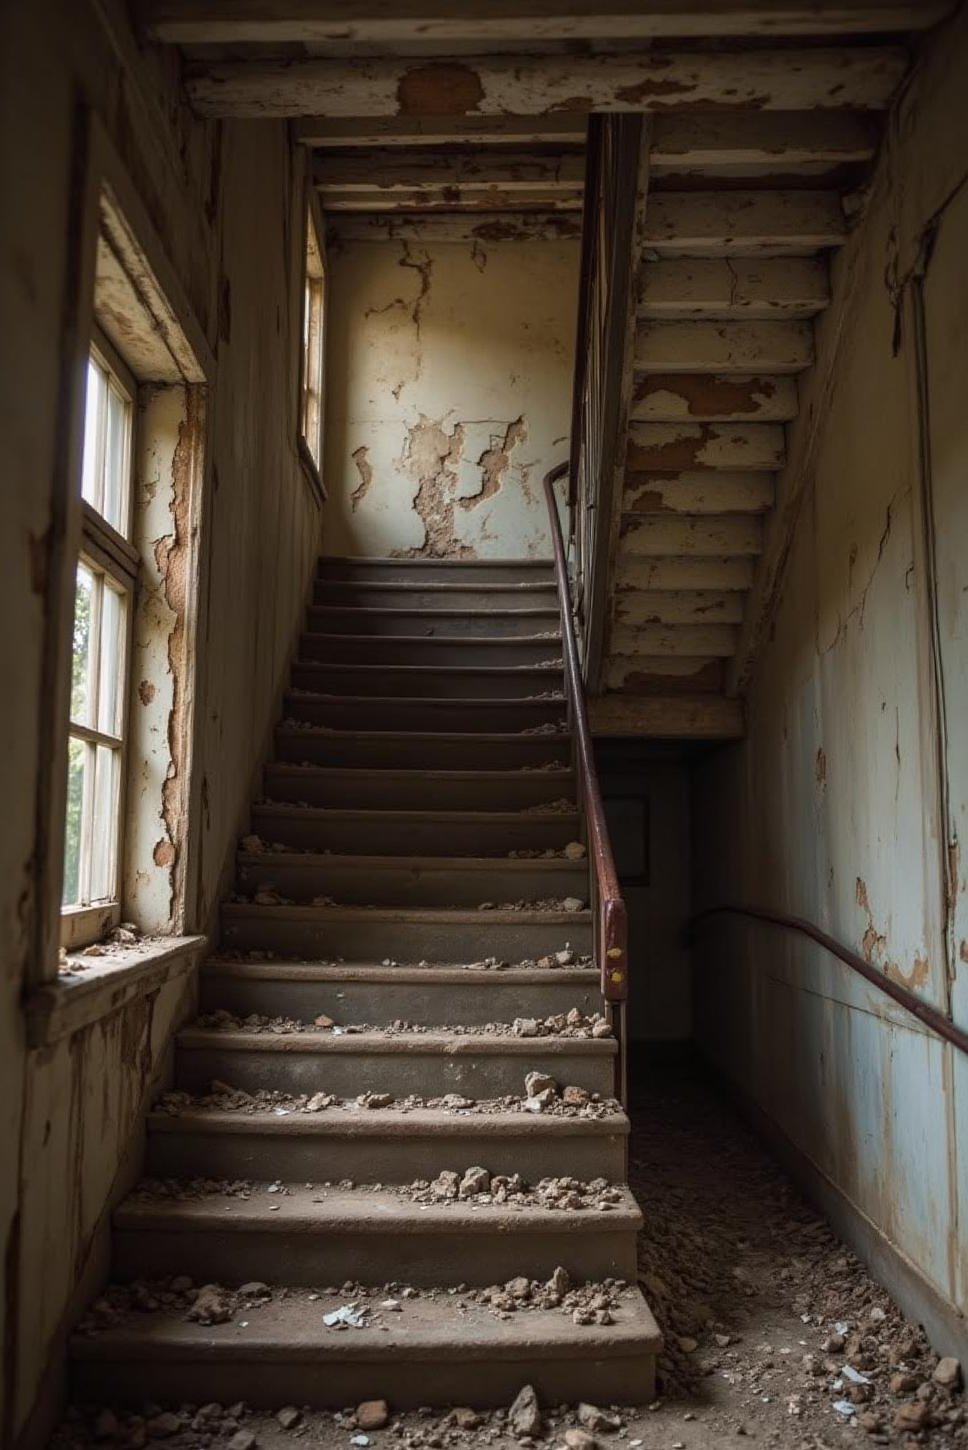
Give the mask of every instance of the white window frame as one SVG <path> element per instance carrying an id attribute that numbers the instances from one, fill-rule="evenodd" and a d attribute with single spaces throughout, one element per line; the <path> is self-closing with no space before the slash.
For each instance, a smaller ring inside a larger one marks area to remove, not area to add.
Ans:
<path id="1" fill-rule="evenodd" d="M 68 744 L 79 740 L 88 753 L 79 850 L 79 902 L 61 907 L 61 945 L 68 950 L 94 941 L 121 920 L 121 882 L 124 851 L 125 787 L 128 764 L 128 736 L 133 635 L 139 555 L 130 538 L 133 506 L 137 382 L 99 327 L 92 330 L 89 356 L 107 376 L 109 386 L 123 398 L 128 413 L 123 468 L 127 478 L 127 498 L 123 532 L 112 525 L 88 500 L 81 498 L 81 537 L 77 560 L 88 568 L 93 576 L 88 678 L 95 692 L 99 687 L 103 590 L 112 588 L 124 597 L 124 630 L 117 688 L 121 714 L 117 733 L 70 719 L 68 726 Z M 99 745 L 116 754 L 114 798 L 112 804 L 113 857 L 110 865 L 111 887 L 109 895 L 91 899 L 90 878 L 97 821 L 93 798 L 95 775 L 92 761 Z M 98 700 L 93 699 L 91 719 L 98 721 Z"/>
<path id="2" fill-rule="evenodd" d="M 307 201 L 303 258 L 302 326 L 300 340 L 299 401 L 299 452 L 316 488 L 323 495 L 323 425 L 325 394 L 325 264 L 320 219 L 311 194 Z"/>

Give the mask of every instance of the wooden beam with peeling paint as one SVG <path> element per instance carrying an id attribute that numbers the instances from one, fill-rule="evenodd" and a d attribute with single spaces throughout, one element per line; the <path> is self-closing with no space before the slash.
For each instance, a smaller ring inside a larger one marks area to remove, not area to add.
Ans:
<path id="1" fill-rule="evenodd" d="M 662 423 L 683 422 L 787 422 L 797 415 L 798 405 L 797 383 L 792 375 L 719 375 L 704 373 L 639 373 L 636 378 L 631 410 L 633 421 Z"/>
<path id="2" fill-rule="evenodd" d="M 637 590 L 628 589 L 617 592 L 614 624 L 633 626 L 645 624 L 692 624 L 711 623 L 738 625 L 742 622 L 744 594 L 737 590 L 723 591 L 703 590 L 679 591 Z"/>
<path id="3" fill-rule="evenodd" d="M 186 70 L 186 85 L 195 110 L 203 116 L 233 118 L 325 116 L 520 115 L 714 107 L 772 110 L 879 110 L 887 107 L 908 66 L 907 52 L 901 47 L 880 46 L 832 49 L 721 51 L 655 51 L 567 56 L 501 54 L 428 60 L 408 59 L 191 61 Z"/>
<path id="4" fill-rule="evenodd" d="M 774 497 L 774 473 L 767 471 L 709 471 L 703 472 L 684 471 L 673 475 L 629 472 L 626 477 L 622 500 L 623 516 L 672 513 L 685 515 L 743 513 L 763 513 L 772 506 Z"/>
<path id="5" fill-rule="evenodd" d="M 721 690 L 724 676 L 724 661 L 722 656 L 692 656 L 684 657 L 636 654 L 614 655 L 610 658 L 606 675 L 606 689 L 646 695 L 663 695 L 671 693 L 717 693 Z"/>
<path id="6" fill-rule="evenodd" d="M 729 259 L 677 259 L 650 261 L 641 268 L 639 294 L 639 316 L 645 319 L 684 319 L 743 318 L 753 320 L 811 318 L 829 304 L 828 266 L 825 258 L 736 258 Z"/>
<path id="7" fill-rule="evenodd" d="M 634 595 L 641 591 L 717 590 L 746 591 L 751 587 L 754 575 L 754 559 L 748 556 L 653 556 L 620 553 L 616 561 L 615 574 L 616 589 L 621 592 L 628 591 Z"/>
<path id="8" fill-rule="evenodd" d="M 447 212 L 513 212 L 529 210 L 580 213 L 582 208 L 582 190 L 537 186 L 506 189 L 496 186 L 473 188 L 446 186 L 434 189 L 428 186 L 417 191 L 378 190 L 359 192 L 320 190 L 321 202 L 326 213 L 397 213 L 438 211 Z"/>
<path id="9" fill-rule="evenodd" d="M 683 422 L 665 423 L 637 422 L 630 426 L 626 456 L 626 468 L 635 472 L 654 470 L 776 470 L 783 466 L 785 451 L 784 429 L 780 424 L 757 423 L 699 423 Z"/>
<path id="10" fill-rule="evenodd" d="M 668 515 L 648 515 L 623 520 L 619 553 L 627 557 L 662 557 L 694 555 L 712 557 L 757 556 L 762 550 L 762 525 L 759 516 L 747 515 L 706 516 L 693 518 Z"/>
<path id="11" fill-rule="evenodd" d="M 341 213 L 330 218 L 327 229 L 328 239 L 334 244 L 397 240 L 420 244 L 430 242 L 451 242 L 487 245 L 503 242 L 528 241 L 566 241 L 577 244 L 581 235 L 581 218 L 573 213 L 540 211 L 529 212 L 517 210 L 509 213 L 468 213 L 460 214 L 440 212 Z"/>
<path id="12" fill-rule="evenodd" d="M 364 0 L 192 0 L 143 0 L 140 10 L 143 27 L 152 39 L 183 44 L 308 43 L 322 42 L 382 46 L 460 42 L 464 44 L 577 40 L 617 41 L 721 36 L 842 35 L 898 33 L 930 27 L 952 9 L 951 0 L 814 0 L 794 4 L 784 0 L 651 0 L 647 7 L 638 0 L 574 0 L 565 8 L 559 0 L 492 0 L 485 6 L 466 0 Z"/>
<path id="13" fill-rule="evenodd" d="M 736 699 L 710 695 L 694 697 L 684 695 L 668 698 L 608 693 L 588 700 L 589 724 L 594 735 L 684 740 L 729 740 L 742 738 L 745 732 L 743 704 Z"/>
<path id="14" fill-rule="evenodd" d="M 842 244 L 847 233 L 840 197 L 836 192 L 812 191 L 766 191 L 654 192 L 650 197 L 647 220 L 647 245 L 654 257 L 725 257 L 737 254 L 770 256 L 801 255 Z"/>
<path id="15" fill-rule="evenodd" d="M 799 372 L 809 366 L 813 359 L 813 329 L 810 323 L 799 321 L 756 321 L 656 320 L 640 322 L 636 338 L 636 366 L 641 370 L 677 373 L 747 374 L 757 372 L 784 374 Z"/>
<path id="16" fill-rule="evenodd" d="M 331 197 L 341 193 L 405 192 L 452 187 L 465 191 L 498 188 L 505 190 L 527 190 L 539 188 L 549 191 L 581 192 L 584 182 L 584 158 L 579 154 L 506 153 L 481 150 L 439 154 L 425 150 L 412 154 L 390 150 L 362 151 L 320 156 L 313 167 L 313 183 Z"/>
<path id="17" fill-rule="evenodd" d="M 305 146 L 348 152 L 369 148 L 418 149 L 458 145 L 494 148 L 520 146 L 585 146 L 587 122 L 584 116 L 554 114 L 540 117 L 494 116 L 453 116 L 358 118 L 307 117 L 293 123 L 295 139 Z"/>
<path id="18" fill-rule="evenodd" d="M 815 162 L 832 165 L 868 161 L 876 149 L 878 127 L 870 116 L 822 111 L 764 112 L 752 111 L 660 114 L 655 117 L 651 163 L 653 176 L 684 170 L 766 165 L 778 172 Z"/>

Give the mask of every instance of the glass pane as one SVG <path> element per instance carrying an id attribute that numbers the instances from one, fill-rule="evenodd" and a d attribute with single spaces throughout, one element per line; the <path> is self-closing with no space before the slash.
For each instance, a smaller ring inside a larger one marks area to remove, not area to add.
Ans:
<path id="1" fill-rule="evenodd" d="M 109 578 L 105 576 L 101 593 L 100 675 L 98 697 L 98 729 L 107 734 L 121 735 L 124 711 L 123 695 L 126 609 L 126 596 L 114 587 Z"/>
<path id="2" fill-rule="evenodd" d="M 90 902 L 115 898 L 117 889 L 116 856 L 120 774 L 120 753 L 112 748 L 99 745 L 96 749 L 96 760 L 94 789 Z"/>
<path id="3" fill-rule="evenodd" d="M 78 905 L 80 901 L 80 880 L 85 772 L 89 751 L 83 742 L 70 737 L 69 746 L 64 871 L 62 902 L 64 906 Z"/>
<path id="4" fill-rule="evenodd" d="M 91 677 L 93 648 L 92 620 L 92 607 L 95 590 L 95 581 L 91 570 L 83 561 L 79 561 L 76 574 L 75 605 L 74 618 L 70 718 L 78 724 L 92 725 L 94 689 Z"/>
<path id="5" fill-rule="evenodd" d="M 112 384 L 108 383 L 106 394 L 106 417 L 102 503 L 99 509 L 105 519 L 122 534 L 127 535 L 128 525 L 129 474 L 128 465 L 128 442 L 130 406 Z"/>
<path id="6" fill-rule="evenodd" d="M 106 382 L 104 373 L 94 360 L 90 359 L 88 363 L 84 429 L 82 477 L 82 496 L 95 508 L 100 508 L 101 452 L 101 422 Z"/>

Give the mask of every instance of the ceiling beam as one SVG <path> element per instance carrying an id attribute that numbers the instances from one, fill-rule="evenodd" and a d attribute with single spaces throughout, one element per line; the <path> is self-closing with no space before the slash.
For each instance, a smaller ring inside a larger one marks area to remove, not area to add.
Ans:
<path id="1" fill-rule="evenodd" d="M 640 373 L 636 376 L 630 413 L 634 420 L 645 422 L 786 422 L 796 417 L 798 409 L 798 394 L 796 380 L 790 375 L 729 376 L 701 373 Z"/>
<path id="2" fill-rule="evenodd" d="M 653 590 L 658 592 L 706 590 L 748 591 L 753 583 L 755 561 L 749 556 L 654 556 L 620 553 L 616 561 L 615 580 L 618 598 L 627 593 L 629 597 L 648 596 Z"/>
<path id="3" fill-rule="evenodd" d="M 754 253 L 776 256 L 792 253 L 802 254 L 842 244 L 847 234 L 840 194 L 833 191 L 762 191 L 652 192 L 645 224 L 647 251 L 656 257 L 669 256 L 712 257 Z"/>
<path id="4" fill-rule="evenodd" d="M 423 151 L 416 154 L 407 154 L 394 151 L 362 151 L 320 157 L 316 160 L 313 173 L 315 185 L 330 194 L 379 191 L 406 192 L 428 188 L 457 187 L 464 191 L 485 190 L 497 187 L 507 190 L 526 190 L 538 187 L 551 191 L 580 192 L 584 182 L 584 158 L 580 155 L 500 154 L 480 152 L 458 155 Z"/>
<path id="5" fill-rule="evenodd" d="M 621 551 L 624 556 L 663 558 L 674 556 L 721 557 L 758 555 L 762 549 L 762 523 L 759 515 L 728 514 L 720 516 L 681 517 L 673 515 L 641 515 L 622 520 Z"/>
<path id="6" fill-rule="evenodd" d="M 444 145 L 565 145 L 584 146 L 588 122 L 584 116 L 552 114 L 540 117 L 497 116 L 401 116 L 367 118 L 311 116 L 294 122 L 295 139 L 305 145 L 324 148 L 433 147 Z"/>
<path id="7" fill-rule="evenodd" d="M 652 174 L 695 168 L 712 169 L 723 166 L 770 165 L 779 173 L 790 167 L 812 163 L 840 164 L 866 161 L 873 155 L 877 140 L 877 125 L 869 116 L 841 112 L 819 111 L 752 111 L 657 114 L 654 119 L 651 164 Z"/>
<path id="8" fill-rule="evenodd" d="M 776 470 L 782 467 L 785 460 L 784 426 L 773 423 L 668 423 L 634 422 L 630 428 L 626 460 L 628 469 L 634 472 L 647 472 L 651 470 Z"/>
<path id="9" fill-rule="evenodd" d="M 665 592 L 661 591 L 625 589 L 616 593 L 614 623 L 618 625 L 635 626 L 650 623 L 675 624 L 704 623 L 713 622 L 737 625 L 742 622 L 744 593 L 738 590 L 685 590 Z"/>
<path id="10" fill-rule="evenodd" d="M 486 6 L 467 0 L 230 0 L 146 0 L 140 7 L 145 30 L 154 39 L 185 44 L 240 43 L 335 42 L 378 45 L 453 42 L 470 43 L 586 39 L 602 41 L 721 36 L 842 35 L 920 30 L 935 23 L 952 9 L 952 0 L 788 0 L 651 0 L 647 6 L 636 0 L 522 0 L 489 0 Z"/>
<path id="11" fill-rule="evenodd" d="M 537 186 L 506 189 L 490 185 L 480 188 L 465 188 L 445 185 L 437 188 L 425 187 L 420 190 L 404 191 L 380 189 L 362 192 L 321 189 L 321 200 L 324 211 L 331 214 L 359 214 L 423 212 L 512 212 L 530 210 L 581 213 L 583 197 L 581 188 L 560 189 Z"/>
<path id="12" fill-rule="evenodd" d="M 421 244 L 428 242 L 454 242 L 487 245 L 503 242 L 536 241 L 567 241 L 573 245 L 581 237 L 581 218 L 567 212 L 551 213 L 546 210 L 533 212 L 521 211 L 506 213 L 382 213 L 340 213 L 329 218 L 328 235 L 336 243 L 395 240 Z"/>
<path id="13" fill-rule="evenodd" d="M 583 113 L 593 111 L 666 110 L 710 106 L 788 111 L 803 109 L 880 109 L 887 106 L 908 65 L 904 48 L 878 46 L 834 49 L 721 51 L 653 51 L 572 56 L 518 54 L 473 56 L 435 60 L 338 60 L 313 58 L 279 61 L 190 62 L 186 72 L 186 85 L 196 110 L 202 115 L 228 117 L 364 116 Z"/>
<path id="14" fill-rule="evenodd" d="M 810 318 L 825 308 L 829 301 L 828 268 L 826 258 L 733 258 L 729 260 L 684 258 L 648 262 L 641 268 L 638 313 L 642 319 L 731 319 Z"/>
<path id="15" fill-rule="evenodd" d="M 636 339 L 636 365 L 638 369 L 668 373 L 714 373 L 718 374 L 795 373 L 809 367 L 813 360 L 813 325 L 802 321 L 711 321 L 695 320 L 673 321 L 658 320 L 639 323 Z"/>
<path id="16" fill-rule="evenodd" d="M 668 513 L 692 515 L 763 512 L 772 506 L 774 497 L 774 474 L 768 471 L 716 471 L 709 470 L 659 474 L 631 473 L 626 475 L 621 509 L 625 515 Z"/>

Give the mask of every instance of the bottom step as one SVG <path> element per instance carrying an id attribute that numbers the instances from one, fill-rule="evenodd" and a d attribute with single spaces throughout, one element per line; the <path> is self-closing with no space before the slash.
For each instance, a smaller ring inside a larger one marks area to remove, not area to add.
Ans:
<path id="1" fill-rule="evenodd" d="M 299 1289 L 275 1297 L 263 1307 L 246 1307 L 231 1323 L 206 1327 L 169 1312 L 135 1314 L 122 1325 L 71 1341 L 72 1389 L 76 1400 L 97 1403 L 244 1401 L 252 1407 L 276 1408 L 287 1403 L 334 1409 L 379 1396 L 396 1409 L 460 1404 L 483 1408 L 505 1405 L 529 1382 L 546 1403 L 594 1402 L 640 1404 L 653 1399 L 655 1364 L 662 1336 L 639 1290 L 627 1289 L 616 1295 L 612 1325 L 578 1325 L 566 1309 L 524 1309 L 504 1318 L 446 1291 L 399 1301 L 398 1313 L 381 1308 L 382 1293 L 356 1301 L 371 1311 L 366 1328 L 327 1328 L 323 1317 L 347 1301 Z"/>

